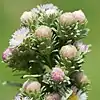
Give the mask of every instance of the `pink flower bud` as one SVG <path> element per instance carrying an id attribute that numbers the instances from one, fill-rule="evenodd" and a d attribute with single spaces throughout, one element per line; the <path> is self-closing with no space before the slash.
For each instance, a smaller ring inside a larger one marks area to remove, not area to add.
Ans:
<path id="1" fill-rule="evenodd" d="M 35 81 L 31 82 L 27 81 L 23 84 L 23 87 L 21 87 L 25 90 L 24 91 L 28 93 L 38 91 L 36 92 L 40 91 L 41 85 L 39 82 Z"/>
<path id="2" fill-rule="evenodd" d="M 81 11 L 83 10 L 80 10 L 73 12 L 73 15 L 75 19 L 75 20 L 81 23 L 84 23 L 86 20 L 86 18 L 83 12 Z"/>
<path id="3" fill-rule="evenodd" d="M 75 23 L 75 19 L 72 13 L 70 12 L 65 12 L 67 13 L 63 13 L 60 17 L 59 20 L 62 25 L 71 25 L 71 24 Z"/>
<path id="4" fill-rule="evenodd" d="M 57 93 L 52 93 L 46 96 L 46 100 L 61 100 L 61 96 Z"/>
<path id="5" fill-rule="evenodd" d="M 62 81 L 63 81 L 65 75 L 61 68 L 56 67 L 52 69 L 54 70 L 51 72 L 51 76 L 54 81 L 59 81 L 57 82 Z"/>
<path id="6" fill-rule="evenodd" d="M 60 51 L 60 53 L 62 57 L 71 59 L 75 57 L 77 54 L 77 50 L 75 46 L 71 45 L 66 45 L 62 47 Z"/>
<path id="7" fill-rule="evenodd" d="M 43 38 L 51 38 L 52 34 L 52 30 L 47 26 L 42 26 L 44 25 L 41 26 L 38 28 L 37 29 L 35 32 L 35 35 L 40 38 L 42 37 Z"/>
<path id="8" fill-rule="evenodd" d="M 8 48 L 3 52 L 2 57 L 2 59 L 6 62 L 8 59 L 10 55 L 12 55 L 13 48 Z"/>

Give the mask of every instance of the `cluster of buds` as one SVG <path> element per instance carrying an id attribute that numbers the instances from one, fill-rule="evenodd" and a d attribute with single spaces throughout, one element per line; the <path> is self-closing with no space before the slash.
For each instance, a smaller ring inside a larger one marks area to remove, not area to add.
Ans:
<path id="1" fill-rule="evenodd" d="M 84 27 L 87 21 L 86 17 L 82 11 L 83 10 L 80 10 L 72 12 L 68 12 L 62 13 L 62 11 L 52 4 L 48 4 L 44 5 L 41 5 L 36 8 L 34 8 L 30 11 L 25 11 L 22 15 L 20 19 L 21 21 L 21 28 L 14 32 L 13 36 L 12 34 L 12 39 L 10 39 L 9 44 L 9 48 L 6 49 L 3 53 L 2 57 L 4 62 L 8 63 L 11 68 L 13 69 L 21 71 L 21 70 L 30 72 L 30 74 L 34 73 L 38 74 L 28 78 L 33 78 L 37 80 L 38 81 L 33 81 L 27 80 L 22 86 L 21 91 L 22 92 L 17 95 L 16 94 L 15 100 L 33 100 L 35 95 L 36 100 L 42 100 L 40 97 L 43 96 L 43 100 L 82 100 L 86 100 L 86 94 L 82 94 L 83 90 L 81 91 L 80 85 L 84 86 L 85 87 L 88 83 L 89 82 L 87 76 L 81 71 L 81 65 L 83 62 L 84 54 L 85 54 L 90 51 L 89 50 L 89 46 L 84 44 L 79 40 L 83 38 L 89 30 Z M 34 66 L 38 67 L 35 71 Z M 50 74 L 48 70 L 52 72 Z M 57 64 L 56 66 L 54 65 Z M 39 94 L 39 98 L 38 97 Z"/>
<path id="2" fill-rule="evenodd" d="M 81 10 L 77 10 L 79 11 L 71 12 L 73 13 L 69 12 L 63 13 L 59 18 L 59 22 L 63 25 L 70 25 L 74 23 L 79 22 L 81 24 L 86 22 L 86 18 L 84 14 Z"/>

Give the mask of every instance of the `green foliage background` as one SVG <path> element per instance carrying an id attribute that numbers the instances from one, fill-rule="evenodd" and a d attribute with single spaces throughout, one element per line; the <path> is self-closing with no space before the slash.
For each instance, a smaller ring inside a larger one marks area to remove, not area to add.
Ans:
<path id="1" fill-rule="evenodd" d="M 99 97 L 100 89 L 100 76 L 99 78 L 100 72 L 99 74 L 100 68 L 100 32 L 99 28 L 100 26 L 100 4 L 100 0 L 3 0 L 5 1 L 0 1 L 0 57 L 2 53 L 5 50 L 8 45 L 8 41 L 12 33 L 18 28 L 20 23 L 20 19 L 19 19 L 21 15 L 25 10 L 29 10 L 34 7 L 38 4 L 45 3 L 53 3 L 59 7 L 59 8 L 64 10 L 65 11 L 72 11 L 80 9 L 82 9 L 85 13 L 89 22 L 88 25 L 88 26 L 91 30 L 88 36 L 84 41 L 89 44 L 89 43 L 92 44 L 92 52 L 89 54 L 88 54 L 86 59 L 85 60 L 84 68 L 86 73 L 90 79 L 91 81 L 91 90 L 89 93 L 89 100 L 100 100 L 100 95 Z M 15 82 L 24 81 L 20 79 L 19 76 L 11 76 L 13 75 L 11 71 L 11 69 L 7 68 L 5 64 L 1 63 L 0 62 L 0 100 L 12 100 L 12 98 L 17 92 L 18 88 L 7 86 L 2 86 L 2 84 L 1 83 L 6 80 L 11 81 L 17 81 Z M 1 62 L 1 58 L 0 61 Z"/>

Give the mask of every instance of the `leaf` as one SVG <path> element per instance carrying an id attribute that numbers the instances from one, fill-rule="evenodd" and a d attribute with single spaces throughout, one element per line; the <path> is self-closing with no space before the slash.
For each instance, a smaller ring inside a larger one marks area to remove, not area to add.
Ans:
<path id="1" fill-rule="evenodd" d="M 41 77 L 41 75 L 24 75 L 23 78 L 34 78 Z"/>

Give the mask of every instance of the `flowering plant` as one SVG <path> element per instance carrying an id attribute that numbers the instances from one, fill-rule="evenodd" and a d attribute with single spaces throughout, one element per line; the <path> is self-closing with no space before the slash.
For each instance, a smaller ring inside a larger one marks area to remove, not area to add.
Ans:
<path id="1" fill-rule="evenodd" d="M 82 39 L 86 37 L 88 33 L 89 29 L 86 27 L 87 21 L 86 17 L 82 11 L 80 10 L 73 12 L 65 12 L 65 13 L 57 7 L 52 4 L 44 4 L 46 5 L 41 5 L 36 8 L 34 8 L 30 11 L 25 11 L 22 15 L 20 19 L 21 19 L 21 23 L 20 28 L 16 31 L 13 34 L 11 39 L 10 39 L 8 48 L 4 51 L 2 57 L 4 62 L 14 71 L 24 71 L 28 74 L 23 75 L 22 78 L 26 78 L 27 79 L 25 83 L 21 85 L 19 92 L 15 97 L 14 100 L 87 100 L 87 94 L 89 83 L 89 81 L 82 68 L 82 64 L 84 63 L 84 59 L 86 55 L 90 50 L 89 49 L 90 45 L 87 45 L 82 43 Z"/>

